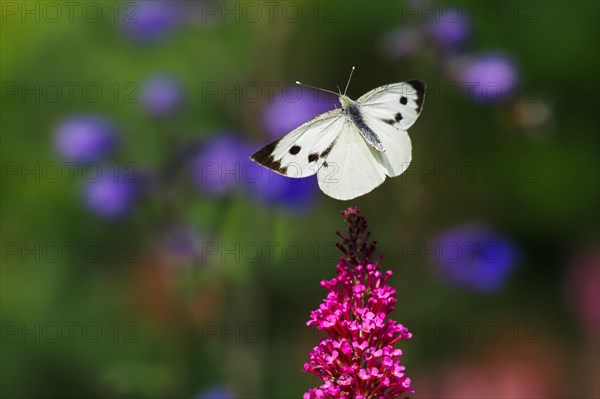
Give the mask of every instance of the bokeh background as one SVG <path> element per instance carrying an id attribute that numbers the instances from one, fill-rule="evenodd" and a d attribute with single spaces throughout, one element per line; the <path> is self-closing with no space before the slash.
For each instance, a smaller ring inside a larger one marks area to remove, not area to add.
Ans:
<path id="1" fill-rule="evenodd" d="M 318 282 L 334 275 L 338 256 L 335 232 L 346 228 L 338 212 L 355 203 L 368 219 L 399 300 L 393 317 L 410 328 L 415 337 L 400 344 L 417 398 L 483 398 L 600 397 L 600 342 L 598 227 L 599 223 L 599 3 L 594 1 L 424 2 L 376 1 L 310 2 L 67 2 L 1 2 L 1 108 L 1 395 L 7 398 L 59 397 L 144 398 L 297 398 L 320 381 L 301 370 L 319 336 L 304 324 L 326 293 Z M 388 181 L 371 193 L 348 203 L 334 200 L 319 192 L 315 179 L 289 180 L 266 172 L 248 161 L 249 154 L 316 114 L 336 106 L 336 99 L 292 85 L 297 80 L 333 90 L 344 85 L 352 64 L 357 68 L 348 92 L 352 99 L 379 85 L 410 79 L 424 80 L 428 86 L 423 112 L 411 130 L 413 162 L 405 175 Z"/>

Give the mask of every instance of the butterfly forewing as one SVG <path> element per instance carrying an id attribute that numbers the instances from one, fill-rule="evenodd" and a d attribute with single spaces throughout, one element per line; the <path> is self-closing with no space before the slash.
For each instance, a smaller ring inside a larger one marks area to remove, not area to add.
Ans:
<path id="1" fill-rule="evenodd" d="M 278 140 L 262 148 L 251 156 L 252 160 L 283 175 L 294 178 L 299 178 L 314 175 L 332 150 L 336 140 L 342 131 L 344 120 L 342 109 L 336 109 L 320 115 L 302 125 Z"/>
<path id="2" fill-rule="evenodd" d="M 414 80 L 412 81 L 391 84 L 379 87 L 366 93 L 357 100 L 363 113 L 378 119 L 383 122 L 391 126 L 404 130 L 406 130 L 412 126 L 420 114 L 424 98 L 425 90 L 425 84 L 420 81 Z"/>

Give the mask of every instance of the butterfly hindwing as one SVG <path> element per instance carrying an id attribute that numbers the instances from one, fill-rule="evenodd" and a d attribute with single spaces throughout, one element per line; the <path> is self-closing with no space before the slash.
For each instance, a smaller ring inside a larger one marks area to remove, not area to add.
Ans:
<path id="1" fill-rule="evenodd" d="M 251 156 L 252 160 L 287 177 L 300 178 L 314 175 L 332 150 L 341 131 L 344 123 L 342 109 L 336 109 L 322 114 L 307 122 L 297 128 L 280 139 L 262 148 Z"/>
<path id="2" fill-rule="evenodd" d="M 317 176 L 320 189 L 329 196 L 340 200 L 349 200 L 365 194 L 382 184 L 386 176 L 385 168 L 381 165 L 376 156 L 375 151 L 363 138 L 360 132 L 354 124 L 347 120 L 343 127 L 336 143 L 318 171 Z"/>
<path id="3" fill-rule="evenodd" d="M 403 173 L 408 167 L 412 158 L 412 146 L 410 138 L 407 131 L 381 121 L 378 117 L 371 115 L 369 111 L 365 110 L 363 117 L 365 121 L 377 135 L 383 147 L 385 148 L 385 152 L 375 151 L 374 155 L 385 169 L 386 176 L 395 177 Z"/>
<path id="4" fill-rule="evenodd" d="M 420 114 L 425 94 L 425 84 L 417 80 L 391 84 L 379 87 L 366 93 L 357 100 L 360 106 L 362 112 L 370 115 L 391 126 L 404 130 L 406 130 L 412 126 Z"/>

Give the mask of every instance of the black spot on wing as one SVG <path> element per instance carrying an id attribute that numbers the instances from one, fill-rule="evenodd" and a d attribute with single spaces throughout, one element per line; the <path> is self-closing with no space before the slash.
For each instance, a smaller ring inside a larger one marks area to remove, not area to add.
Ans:
<path id="1" fill-rule="evenodd" d="M 276 140 L 254 153 L 250 158 L 255 162 L 259 164 L 277 172 L 285 175 L 287 171 L 287 167 L 282 167 L 280 162 L 274 160 L 273 152 L 277 146 L 280 140 Z"/>
<path id="2" fill-rule="evenodd" d="M 396 123 L 400 122 L 403 118 L 403 116 L 399 112 L 395 115 L 394 119 L 380 119 L 384 122 L 390 125 L 394 125 Z"/>
<path id="3" fill-rule="evenodd" d="M 415 89 L 417 96 L 416 102 L 417 106 L 417 112 L 420 112 L 421 110 L 424 99 L 425 91 L 425 87 L 426 87 L 424 82 L 417 80 L 406 81 L 413 89 Z"/>
<path id="4" fill-rule="evenodd" d="M 297 145 L 295 145 L 291 147 L 289 151 L 290 154 L 295 155 L 299 153 L 301 149 L 301 147 Z"/>
<path id="5" fill-rule="evenodd" d="M 335 140 L 331 145 L 320 154 L 320 157 L 327 157 L 331 151 L 335 143 Z"/>
<path id="6" fill-rule="evenodd" d="M 400 100 L 400 104 L 405 105 L 406 105 L 408 101 L 406 97 L 405 96 L 401 96 Z"/>
<path id="7" fill-rule="evenodd" d="M 308 158 L 308 162 L 313 162 L 318 160 L 319 159 L 319 155 L 316 153 L 312 153 L 314 154 L 309 154 Z"/>

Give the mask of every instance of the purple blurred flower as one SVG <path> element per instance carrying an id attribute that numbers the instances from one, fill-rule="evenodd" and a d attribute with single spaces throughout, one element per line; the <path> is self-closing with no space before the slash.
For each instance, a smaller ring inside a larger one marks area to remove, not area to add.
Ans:
<path id="1" fill-rule="evenodd" d="M 99 160 L 107 156 L 116 148 L 118 141 L 114 126 L 106 119 L 102 117 L 93 115 L 78 115 L 66 119 L 60 122 L 55 132 L 54 141 L 54 145 L 57 152 L 65 159 L 72 162 L 91 162 Z"/>
<path id="2" fill-rule="evenodd" d="M 129 7 L 122 10 L 122 14 L 121 21 L 126 32 L 132 39 L 143 42 L 153 42 L 162 38 L 183 22 L 184 15 L 177 2 L 162 0 L 144 0 L 132 3 L 133 7 Z"/>
<path id="3" fill-rule="evenodd" d="M 301 213 L 306 211 L 311 207 L 315 200 L 318 189 L 317 181 L 314 177 L 300 178 L 300 179 L 285 177 L 274 172 L 261 167 L 256 173 L 246 179 L 246 185 L 251 195 L 258 200 L 269 205 L 280 205 L 289 210 Z"/>
<path id="4" fill-rule="evenodd" d="M 437 238 L 434 245 L 436 250 L 436 262 L 444 278 L 451 284 L 459 287 L 468 288 L 482 292 L 497 292 L 502 288 L 506 280 L 516 265 L 517 259 L 517 248 L 513 242 L 497 234 L 489 227 L 481 223 L 472 223 L 455 227 L 445 232 Z"/>
<path id="5" fill-rule="evenodd" d="M 473 100 L 478 102 L 487 103 L 496 103 L 506 99 L 510 95 L 512 90 L 518 81 L 518 73 L 516 65 L 511 58 L 506 55 L 498 53 L 488 53 L 473 57 L 462 65 L 459 75 L 459 79 L 468 90 L 472 90 Z"/>
<path id="6" fill-rule="evenodd" d="M 192 163 L 192 172 L 194 180 L 198 188 L 206 192 L 214 194 L 223 194 L 240 185 L 243 179 L 247 164 L 251 162 L 248 158 L 248 152 L 246 144 L 237 135 L 230 133 L 226 133 L 210 138 L 204 142 L 198 154 Z"/>
<path id="7" fill-rule="evenodd" d="M 303 123 L 322 113 L 340 106 L 335 97 L 326 93 L 316 91 L 299 86 L 294 86 L 296 90 L 284 90 L 282 94 L 266 105 L 263 116 L 265 126 L 270 137 L 274 138 L 278 138 L 299 126 Z"/>
<path id="8" fill-rule="evenodd" d="M 401 58 L 409 56 L 416 52 L 423 42 L 425 37 L 423 29 L 417 26 L 403 26 L 388 33 L 384 36 L 382 45 L 384 54 L 388 57 L 393 58 Z"/>
<path id="9" fill-rule="evenodd" d="M 107 168 L 102 170 L 102 174 L 99 178 L 87 181 L 84 188 L 83 199 L 85 204 L 88 209 L 99 216 L 111 219 L 126 216 L 130 211 L 139 193 L 140 184 L 136 177 L 128 176 L 122 176 L 110 169 Z"/>
<path id="10" fill-rule="evenodd" d="M 471 26 L 468 20 L 469 13 L 459 7 L 453 7 L 436 15 L 428 20 L 428 30 L 429 34 L 436 45 L 442 48 L 447 49 L 457 48 L 465 44 L 471 33 Z"/>
<path id="11" fill-rule="evenodd" d="M 233 392 L 233 391 L 226 387 L 217 386 L 217 387 L 212 388 L 201 393 L 195 399 L 237 399 L 237 396 Z"/>
<path id="12" fill-rule="evenodd" d="M 180 82 L 171 76 L 163 75 L 155 75 L 146 81 L 142 90 L 142 102 L 147 111 L 152 115 L 160 117 L 167 117 L 172 115 L 180 107 L 182 100 L 182 91 Z"/>

